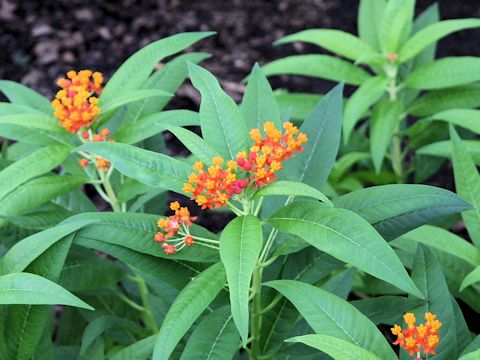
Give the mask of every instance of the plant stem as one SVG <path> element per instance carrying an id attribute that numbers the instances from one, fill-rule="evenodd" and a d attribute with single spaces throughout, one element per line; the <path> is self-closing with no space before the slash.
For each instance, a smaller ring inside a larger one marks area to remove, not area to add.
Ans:
<path id="1" fill-rule="evenodd" d="M 103 169 L 99 169 L 99 175 L 104 187 L 105 191 L 107 195 L 110 200 L 110 203 L 114 212 L 121 212 L 121 208 L 115 193 L 111 184 L 109 178 L 105 173 Z"/>
<path id="2" fill-rule="evenodd" d="M 257 360 L 259 353 L 260 341 L 261 321 L 262 317 L 261 300 L 261 283 L 262 273 L 260 264 L 258 264 L 253 274 L 252 285 L 254 297 L 253 298 L 253 309 L 251 323 L 251 328 L 252 344 L 250 356 L 251 360 Z"/>
<path id="3" fill-rule="evenodd" d="M 404 178 L 403 165 L 403 161 L 401 145 L 401 138 L 394 135 L 392 139 L 391 147 L 392 155 L 391 161 L 393 170 L 397 178 L 397 182 L 403 183 Z M 396 84 L 396 75 L 397 71 L 395 70 L 392 74 L 393 76 L 387 89 L 389 96 L 390 101 L 397 101 L 397 93 L 399 89 Z M 394 134 L 399 132 L 400 128 L 397 124 Z"/>
<path id="4" fill-rule="evenodd" d="M 148 288 L 145 282 L 139 275 L 135 275 L 135 282 L 137 283 L 142 301 L 144 310 L 143 313 L 143 320 L 148 329 L 154 334 L 158 333 L 158 327 L 153 317 L 150 303 L 148 299 L 148 292 L 149 294 Z"/>

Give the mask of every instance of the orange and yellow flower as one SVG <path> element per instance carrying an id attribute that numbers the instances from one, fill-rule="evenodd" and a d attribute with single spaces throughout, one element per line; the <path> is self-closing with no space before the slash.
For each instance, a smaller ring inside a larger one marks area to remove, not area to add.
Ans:
<path id="1" fill-rule="evenodd" d="M 80 129 L 89 127 L 97 118 L 101 111 L 98 106 L 99 98 L 93 95 L 100 95 L 102 90 L 103 76 L 101 73 L 88 70 L 77 71 L 69 71 L 66 78 L 62 78 L 57 81 L 57 85 L 62 88 L 57 93 L 52 103 L 54 110 L 54 116 L 60 120 L 60 125 L 70 132 L 76 134 Z"/>
<path id="2" fill-rule="evenodd" d="M 404 316 L 404 320 L 407 325 L 407 329 L 402 329 L 400 325 L 395 325 L 391 330 L 392 334 L 397 336 L 396 341 L 392 344 L 401 346 L 404 349 L 408 351 L 411 356 L 417 353 L 423 352 L 425 354 L 430 354 L 435 355 L 435 348 L 437 347 L 440 340 L 439 334 L 439 330 L 442 325 L 440 321 L 436 319 L 436 315 L 429 312 L 425 313 L 426 322 L 417 326 L 415 325 L 416 321 L 416 316 L 412 313 L 406 313 Z"/>
<path id="3" fill-rule="evenodd" d="M 236 160 L 229 160 L 225 165 L 225 160 L 219 156 L 212 159 L 212 165 L 205 169 L 204 163 L 200 161 L 194 164 L 193 168 L 196 172 L 192 173 L 183 189 L 188 194 L 192 194 L 191 199 L 196 201 L 201 208 L 217 208 L 226 205 L 230 197 L 241 193 L 244 189 L 252 187 L 256 188 L 268 184 L 277 178 L 276 172 L 283 169 L 283 161 L 294 156 L 294 152 L 301 152 L 303 148 L 302 144 L 307 141 L 307 136 L 299 131 L 297 127 L 289 122 L 283 123 L 284 133 L 275 127 L 274 122 L 265 122 L 263 127 L 265 134 L 265 138 L 259 129 L 250 130 L 250 136 L 254 143 L 250 148 L 248 154 L 244 151 L 239 153 Z"/>
<path id="4" fill-rule="evenodd" d="M 104 128 L 97 134 L 92 134 L 91 130 L 86 130 L 81 133 L 81 137 L 84 143 L 91 142 L 98 142 L 105 141 L 114 142 L 114 139 L 107 139 L 110 134 L 110 130 L 108 128 Z M 87 159 L 80 159 L 80 167 L 87 167 L 90 163 L 91 160 L 98 169 L 103 169 L 104 171 L 108 171 L 111 165 L 109 161 L 103 158 L 99 157 L 95 157 L 86 153 Z"/>
<path id="5" fill-rule="evenodd" d="M 170 203 L 170 209 L 175 212 L 172 216 L 161 218 L 157 221 L 157 227 L 161 230 L 154 235 L 154 240 L 157 242 L 162 243 L 162 247 L 165 253 L 169 255 L 172 254 L 186 246 L 192 246 L 195 242 L 193 237 L 189 234 L 188 229 L 197 218 L 191 215 L 187 207 L 181 207 L 178 201 Z M 175 237 L 178 233 L 182 237 Z"/>

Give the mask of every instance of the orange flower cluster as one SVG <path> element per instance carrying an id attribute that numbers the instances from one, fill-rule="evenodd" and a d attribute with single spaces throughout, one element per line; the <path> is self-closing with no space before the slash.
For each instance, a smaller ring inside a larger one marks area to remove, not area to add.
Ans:
<path id="1" fill-rule="evenodd" d="M 81 136 L 86 142 L 90 141 L 97 142 L 106 141 L 113 142 L 113 139 L 107 139 L 110 134 L 110 130 L 107 128 L 103 128 L 99 134 L 95 134 L 91 135 L 90 131 L 84 131 Z M 95 162 L 97 169 L 103 169 L 107 172 L 110 167 L 111 163 L 105 159 L 100 157 L 95 157 Z M 91 161 L 85 158 L 80 160 L 80 167 L 87 167 Z"/>
<path id="2" fill-rule="evenodd" d="M 392 344 L 401 346 L 404 349 L 408 351 L 411 356 L 417 353 L 423 352 L 425 354 L 430 354 L 435 355 L 435 350 L 440 340 L 438 329 L 443 325 L 436 317 L 433 313 L 428 312 L 424 314 L 426 322 L 415 327 L 416 319 L 414 313 L 406 313 L 404 316 L 404 320 L 407 325 L 407 329 L 402 329 L 400 325 L 395 325 L 391 330 L 392 334 L 397 336 L 397 340 Z"/>
<path id="3" fill-rule="evenodd" d="M 280 130 L 276 128 L 273 122 L 265 122 L 263 127 L 266 135 L 263 139 L 259 129 L 252 129 L 249 134 L 254 143 L 247 157 L 246 152 L 240 152 L 237 157 L 237 163 L 241 169 L 253 173 L 249 180 L 254 183 L 254 186 L 259 187 L 274 181 L 277 177 L 276 172 L 282 169 L 282 162 L 289 158 L 293 157 L 293 153 L 303 151 L 303 144 L 308 140 L 306 135 L 299 132 L 298 128 L 290 122 L 286 122 L 282 125 L 285 130 L 284 135 Z"/>
<path id="4" fill-rule="evenodd" d="M 246 187 L 259 187 L 274 181 L 277 176 L 276 172 L 282 169 L 282 161 L 292 157 L 295 152 L 299 152 L 303 150 L 302 144 L 307 141 L 307 136 L 299 132 L 298 128 L 289 122 L 283 123 L 284 133 L 275 127 L 274 122 L 264 122 L 264 130 L 266 135 L 263 139 L 259 129 L 251 129 L 250 136 L 254 142 L 247 156 L 247 152 L 239 152 L 236 161 L 230 159 L 227 163 L 226 169 L 221 168 L 225 161 L 220 157 L 216 157 L 212 160 L 213 164 L 205 171 L 203 162 L 196 162 L 193 167 L 197 172 L 191 174 L 183 189 L 188 194 L 192 194 L 191 199 L 196 201 L 201 208 L 217 208 L 226 205 L 229 198 L 242 192 Z"/>
<path id="5" fill-rule="evenodd" d="M 62 78 L 57 81 L 57 85 L 63 89 L 58 91 L 52 103 L 54 110 L 54 116 L 60 120 L 60 125 L 70 132 L 76 134 L 81 128 L 90 127 L 101 111 L 97 105 L 99 101 L 98 97 L 92 96 L 95 94 L 99 95 L 102 91 L 103 75 L 98 72 L 93 73 L 89 70 L 83 70 L 78 72 L 74 71 L 69 71 L 66 78 Z"/>
<path id="6" fill-rule="evenodd" d="M 162 247 L 165 253 L 169 255 L 174 253 L 179 250 L 183 249 L 183 247 L 193 245 L 195 241 L 188 231 L 188 227 L 192 225 L 192 221 L 195 221 L 197 217 L 192 217 L 187 207 L 181 207 L 178 201 L 170 203 L 170 209 L 176 213 L 169 217 L 159 219 L 157 223 L 158 228 L 162 230 L 155 234 L 154 239 L 157 242 L 162 243 Z M 179 234 L 184 236 L 177 238 L 173 237 L 183 229 L 184 231 Z"/>
<path id="7" fill-rule="evenodd" d="M 191 199 L 196 201 L 199 206 L 203 209 L 208 208 L 217 208 L 226 205 L 227 201 L 233 194 L 237 194 L 241 192 L 243 188 L 247 186 L 247 181 L 244 179 L 237 180 L 237 175 L 235 172 L 237 166 L 236 162 L 232 160 L 228 161 L 225 169 L 223 169 L 224 159 L 218 156 L 212 159 L 213 165 L 209 166 L 205 171 L 204 167 L 204 163 L 200 161 L 196 162 L 193 167 L 198 173 L 192 173 L 188 179 L 189 182 L 185 184 L 183 190 L 187 193 L 193 193 Z"/>

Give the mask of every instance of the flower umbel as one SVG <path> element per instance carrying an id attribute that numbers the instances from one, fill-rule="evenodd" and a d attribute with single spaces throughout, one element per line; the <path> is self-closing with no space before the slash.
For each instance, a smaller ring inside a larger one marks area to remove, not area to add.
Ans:
<path id="1" fill-rule="evenodd" d="M 404 349 L 408 351 L 412 357 L 417 352 L 417 358 L 420 358 L 420 351 L 424 354 L 430 354 L 435 355 L 435 349 L 438 345 L 440 339 L 438 330 L 442 325 L 440 321 L 436 319 L 436 315 L 429 312 L 425 313 L 426 322 L 415 327 L 416 319 L 414 313 L 408 313 L 404 314 L 404 320 L 407 325 L 407 328 L 403 330 L 401 326 L 395 325 L 391 330 L 392 334 L 397 336 L 396 341 L 392 344 L 401 346 Z"/>
<path id="2" fill-rule="evenodd" d="M 178 201 L 170 203 L 170 209 L 176 212 L 172 216 L 161 218 L 157 221 L 157 227 L 161 230 L 155 234 L 154 239 L 157 242 L 161 243 L 165 253 L 171 255 L 187 246 L 192 246 L 195 242 L 188 229 L 197 218 L 198 217 L 192 217 L 187 207 L 181 207 Z M 178 234 L 181 237 L 174 237 Z"/>
<path id="3" fill-rule="evenodd" d="M 91 130 L 87 130 L 83 131 L 81 135 L 81 139 L 83 143 L 94 142 L 98 142 L 105 141 L 114 142 L 114 140 L 109 138 L 110 132 L 108 128 L 104 128 L 97 134 L 93 134 Z M 94 163 L 97 169 L 103 169 L 104 171 L 108 171 L 111 165 L 109 161 L 103 158 L 95 156 L 89 153 L 83 152 L 82 155 L 86 158 L 80 159 L 80 167 L 87 167 L 90 163 L 90 162 Z"/>
<path id="4" fill-rule="evenodd" d="M 97 106 L 99 99 L 94 94 L 98 95 L 102 92 L 103 75 L 97 71 L 93 73 L 89 70 L 83 70 L 78 72 L 74 71 L 69 71 L 66 78 L 62 78 L 57 81 L 57 85 L 62 88 L 57 93 L 52 103 L 54 110 L 54 116 L 60 120 L 60 125 L 70 132 L 76 134 L 82 128 L 90 127 L 102 110 Z"/>
<path id="5" fill-rule="evenodd" d="M 244 151 L 238 154 L 236 161 L 230 160 L 225 164 L 225 160 L 218 156 L 212 159 L 212 165 L 206 168 L 203 162 L 196 162 L 193 167 L 196 172 L 191 174 L 183 189 L 188 194 L 192 194 L 191 199 L 196 201 L 202 209 L 226 206 L 230 197 L 240 194 L 246 189 L 259 187 L 267 184 L 275 180 L 277 176 L 275 173 L 283 168 L 282 162 L 287 159 L 293 157 L 295 152 L 301 152 L 303 148 L 302 144 L 307 141 L 307 136 L 299 132 L 298 128 L 288 121 L 283 124 L 284 132 L 276 128 L 273 122 L 264 122 L 264 130 L 266 135 L 262 139 L 262 132 L 258 129 L 251 129 L 250 136 L 254 142 L 248 154 Z"/>

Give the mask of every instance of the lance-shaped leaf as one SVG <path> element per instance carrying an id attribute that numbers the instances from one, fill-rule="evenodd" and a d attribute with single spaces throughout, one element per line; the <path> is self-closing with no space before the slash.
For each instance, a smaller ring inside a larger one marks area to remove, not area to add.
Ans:
<path id="1" fill-rule="evenodd" d="M 386 3 L 385 0 L 361 0 L 360 3 L 358 15 L 358 34 L 361 39 L 369 44 L 375 49 L 379 50 L 380 46 L 378 40 L 378 33 L 381 23 Z"/>
<path id="2" fill-rule="evenodd" d="M 266 186 L 262 187 L 254 194 L 253 198 L 259 198 L 265 196 L 304 196 L 311 197 L 315 199 L 319 200 L 329 205 L 329 206 L 333 206 L 333 204 L 323 193 L 312 187 L 308 185 L 301 182 L 293 181 L 284 181 L 280 180 L 272 183 Z"/>
<path id="3" fill-rule="evenodd" d="M 398 322 L 399 315 L 409 311 L 414 308 L 424 303 L 423 300 L 398 296 L 388 296 L 380 296 L 362 300 L 357 300 L 349 302 L 354 306 L 372 321 L 375 325 L 384 324 L 394 325 L 397 320 Z"/>
<path id="4" fill-rule="evenodd" d="M 0 304 L 20 304 L 43 305 L 52 305 L 56 304 L 72 306 L 90 310 L 94 310 L 93 308 L 60 286 L 47 279 L 37 275 L 28 273 L 12 273 L 6 275 L 0 276 Z"/>
<path id="5" fill-rule="evenodd" d="M 185 360 L 231 360 L 238 348 L 239 336 L 232 317 L 229 306 L 225 306 L 215 310 L 204 318 L 196 327 L 189 339 L 180 359 Z"/>
<path id="6" fill-rule="evenodd" d="M 136 342 L 133 344 L 123 349 L 111 357 L 110 360 L 130 360 L 134 358 L 136 360 L 147 360 L 151 359 L 151 354 L 152 354 L 156 338 L 156 334 L 149 337 Z"/>
<path id="7" fill-rule="evenodd" d="M 212 32 L 193 32 L 189 33 L 183 33 L 172 36 L 153 42 L 140 50 L 127 59 L 113 75 L 108 82 L 102 92 L 101 97 L 101 101 L 106 103 L 118 96 L 132 90 L 140 88 L 144 83 L 152 71 L 154 66 L 164 58 L 179 52 L 192 45 L 198 41 L 213 34 Z"/>
<path id="8" fill-rule="evenodd" d="M 309 335 L 299 336 L 285 340 L 286 342 L 295 343 L 299 342 L 319 350 L 327 354 L 337 360 L 381 360 L 381 358 L 369 351 L 359 346 L 333 336 L 324 335 L 313 334 Z"/>
<path id="9" fill-rule="evenodd" d="M 281 75 L 285 74 L 294 75 L 306 76 L 336 81 L 354 85 L 359 85 L 370 78 L 370 74 L 349 62 L 329 55 L 295 55 L 286 57 L 274 61 L 263 66 L 262 71 L 266 76 Z"/>
<path id="10" fill-rule="evenodd" d="M 423 28 L 410 38 L 402 47 L 399 53 L 399 62 L 402 63 L 414 57 L 429 45 L 450 34 L 461 30 L 480 27 L 480 20 L 471 18 L 472 19 L 460 19 L 441 21 Z"/>
<path id="11" fill-rule="evenodd" d="M 478 360 L 480 357 L 480 349 L 472 352 L 470 352 L 460 357 L 459 360 Z"/>
<path id="12" fill-rule="evenodd" d="M 225 267 L 230 293 L 231 312 L 235 323 L 245 345 L 248 337 L 249 313 L 248 305 L 249 303 L 249 292 L 252 275 L 262 248 L 263 242 L 262 228 L 259 220 L 255 217 L 251 215 L 238 217 L 229 223 L 222 233 L 220 239 L 220 258 Z"/>
<path id="13" fill-rule="evenodd" d="M 333 200 L 335 206 L 353 211 L 368 221 L 387 240 L 393 239 L 415 228 L 425 224 L 435 219 L 470 209 L 471 206 L 455 194 L 447 190 L 425 185 L 399 184 L 393 184 L 362 189 L 339 197 Z"/>
<path id="14" fill-rule="evenodd" d="M 344 143 L 347 143 L 355 126 L 362 116 L 364 112 L 368 110 L 369 107 L 380 99 L 385 92 L 388 79 L 381 76 L 377 76 L 371 78 L 364 82 L 362 84 L 349 99 L 346 103 L 343 127 Z"/>
<path id="15" fill-rule="evenodd" d="M 279 109 L 271 87 L 268 81 L 259 66 L 255 64 L 250 75 L 249 74 L 248 82 L 240 109 L 244 117 L 248 129 L 257 128 L 262 128 L 264 122 L 271 121 L 275 123 L 277 128 L 281 128 L 281 122 Z"/>
<path id="16" fill-rule="evenodd" d="M 159 360 L 168 360 L 173 351 L 178 343 L 201 314 L 215 298 L 224 286 L 226 280 L 225 271 L 222 263 L 216 263 L 205 270 L 196 277 L 181 291 L 168 311 L 165 317 L 157 337 L 152 359 Z"/>
<path id="17" fill-rule="evenodd" d="M 396 53 L 399 48 L 409 35 L 412 27 L 415 2 L 414 0 L 389 0 L 386 5 L 382 16 L 382 20 L 378 34 L 379 42 L 384 53 L 385 52 Z"/>
<path id="18" fill-rule="evenodd" d="M 189 75 L 194 86 L 200 91 L 202 98 L 199 112 L 203 138 L 207 144 L 211 146 L 221 155 L 226 158 L 232 159 L 236 159 L 237 153 L 248 148 L 249 138 L 245 121 L 239 109 L 232 98 L 227 95 L 221 88 L 218 82 L 211 73 L 197 65 L 189 63 Z"/>
<path id="19" fill-rule="evenodd" d="M 129 145 L 112 142 L 103 142 L 99 143 L 89 143 L 82 146 L 77 150 L 90 152 L 105 158 L 112 163 L 115 168 L 126 176 L 130 177 L 150 186 L 161 187 L 181 193 L 183 193 L 183 185 L 192 171 L 191 167 L 183 162 L 162 154 L 142 149 Z"/>
<path id="20" fill-rule="evenodd" d="M 460 291 L 461 291 L 467 287 L 478 282 L 480 282 L 480 264 L 479 266 L 475 268 L 472 272 L 467 275 L 462 282 L 460 289 Z"/>
<path id="21" fill-rule="evenodd" d="M 116 97 L 108 102 L 102 105 L 102 114 L 107 113 L 111 111 L 116 110 L 122 106 L 140 100 L 151 98 L 167 98 L 173 95 L 164 91 L 152 89 L 140 89 L 138 90 L 133 90 Z"/>
<path id="22" fill-rule="evenodd" d="M 480 110 L 472 109 L 450 109 L 435 114 L 429 117 L 428 120 L 444 121 L 453 125 L 462 127 L 475 133 L 480 135 Z"/>
<path id="23" fill-rule="evenodd" d="M 474 162 L 470 156 L 453 126 L 450 126 L 450 134 L 452 145 L 452 157 L 456 189 L 456 192 L 472 205 L 473 209 L 462 213 L 462 217 L 472 240 L 475 244 L 480 245 L 480 175 Z"/>
<path id="24" fill-rule="evenodd" d="M 313 202 L 298 202 L 283 208 L 266 221 L 280 231 L 298 236 L 317 248 L 374 276 L 396 286 L 401 289 L 418 297 L 423 297 L 413 283 L 405 269 L 392 249 L 371 225 L 361 217 L 348 210 L 323 206 Z"/>
<path id="25" fill-rule="evenodd" d="M 398 359 L 385 338 L 372 322 L 346 301 L 339 297 L 327 291 L 309 284 L 291 280 L 277 280 L 268 282 L 264 285 L 274 288 L 288 299 L 297 309 L 307 322 L 317 334 L 331 336 L 359 346 L 377 355 L 380 359 L 387 360 L 394 360 Z"/>
<path id="26" fill-rule="evenodd" d="M 53 114 L 53 109 L 51 104 L 49 100 L 35 91 L 31 89 L 26 86 L 16 82 L 7 80 L 0 80 L 0 91 L 9 99 L 11 103 L 19 105 L 26 106 L 39 110 L 49 115 Z"/>

